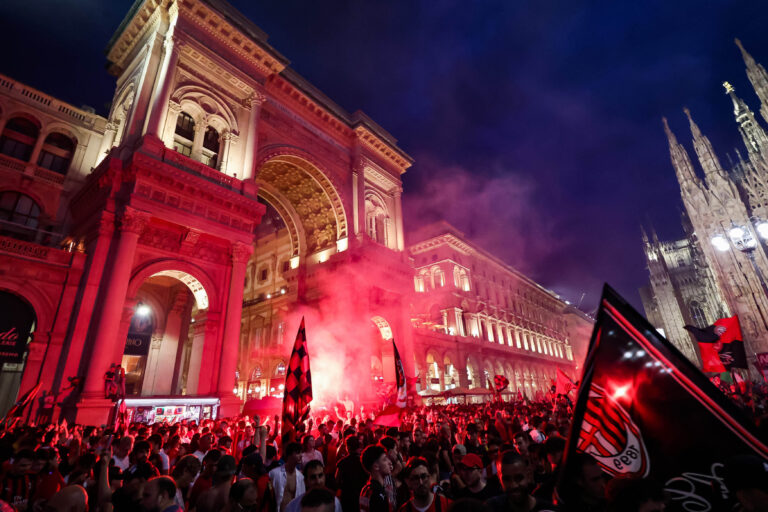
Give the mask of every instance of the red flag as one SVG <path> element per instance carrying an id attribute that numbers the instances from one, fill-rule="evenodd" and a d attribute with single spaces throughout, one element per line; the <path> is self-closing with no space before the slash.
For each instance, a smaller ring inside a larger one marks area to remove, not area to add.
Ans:
<path id="1" fill-rule="evenodd" d="M 738 316 L 719 319 L 712 325 L 704 329 L 700 329 L 689 325 L 683 327 L 693 334 L 698 343 L 702 359 L 702 370 L 706 372 L 721 373 L 736 368 L 747 369 L 747 361 Z"/>
<path id="2" fill-rule="evenodd" d="M 584 453 L 590 455 L 605 472 L 614 477 L 651 478 L 663 484 L 670 499 L 666 511 L 673 512 L 691 510 L 695 503 L 707 510 L 732 510 L 736 494 L 722 478 L 723 465 L 734 455 L 750 454 L 768 463 L 768 447 L 755 435 L 752 422 L 711 383 L 679 350 L 666 340 L 638 313 L 606 284 L 588 352 L 558 486 L 558 501 L 579 503 L 581 490 L 575 483 L 581 475 Z"/>
<path id="3" fill-rule="evenodd" d="M 561 394 L 567 395 L 572 389 L 576 387 L 572 380 L 560 369 L 558 367 L 557 371 L 556 392 L 558 395 Z"/>
<path id="4" fill-rule="evenodd" d="M 400 418 L 401 408 L 396 405 L 390 405 L 380 412 L 374 420 L 374 425 L 379 425 L 389 427 L 400 427 L 401 423 Z"/>
<path id="5" fill-rule="evenodd" d="M 310 365 L 305 329 L 304 318 L 302 318 L 286 373 L 282 421 L 282 428 L 283 434 L 294 430 L 299 423 L 307 419 L 310 411 L 310 403 L 312 399 L 312 393 Z"/>

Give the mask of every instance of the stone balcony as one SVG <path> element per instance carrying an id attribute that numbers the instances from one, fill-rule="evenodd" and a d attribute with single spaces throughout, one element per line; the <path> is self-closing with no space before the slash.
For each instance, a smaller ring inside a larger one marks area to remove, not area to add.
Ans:
<path id="1" fill-rule="evenodd" d="M 0 170 L 8 172 L 24 174 L 29 176 L 33 176 L 47 183 L 60 186 L 64 183 L 65 179 L 64 175 L 54 172 L 29 162 L 24 162 L 8 156 L 0 154 Z"/>

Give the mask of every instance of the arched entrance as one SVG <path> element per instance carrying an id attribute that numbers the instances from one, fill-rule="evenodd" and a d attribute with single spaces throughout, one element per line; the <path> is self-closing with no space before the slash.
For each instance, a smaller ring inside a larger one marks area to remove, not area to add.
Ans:
<path id="1" fill-rule="evenodd" d="M 31 340 L 37 321 L 35 312 L 31 305 L 17 295 L 6 291 L 0 291 L 0 391 L 0 417 L 4 416 L 14 403 L 19 389 L 28 351 L 28 345 Z"/>
<path id="2" fill-rule="evenodd" d="M 207 315 L 210 299 L 205 288 L 199 280 L 187 272 L 176 270 L 162 270 L 152 274 L 140 285 L 128 307 L 133 307 L 122 358 L 122 366 L 125 371 L 125 392 L 127 396 L 197 394 L 200 389 L 200 368 L 214 363 L 203 364 L 206 333 L 210 332 Z"/>

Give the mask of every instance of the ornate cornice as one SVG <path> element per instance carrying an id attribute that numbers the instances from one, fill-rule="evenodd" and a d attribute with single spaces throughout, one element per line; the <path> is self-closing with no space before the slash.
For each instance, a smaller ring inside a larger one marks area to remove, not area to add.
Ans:
<path id="1" fill-rule="evenodd" d="M 411 166 L 412 162 L 402 156 L 400 152 L 395 149 L 363 125 L 358 125 L 354 130 L 355 135 L 362 145 L 387 162 L 394 165 L 401 175 Z"/>
<path id="2" fill-rule="evenodd" d="M 119 218 L 120 231 L 138 234 L 141 234 L 144 230 L 149 222 L 150 216 L 147 212 L 140 211 L 126 205 L 122 215 Z"/>

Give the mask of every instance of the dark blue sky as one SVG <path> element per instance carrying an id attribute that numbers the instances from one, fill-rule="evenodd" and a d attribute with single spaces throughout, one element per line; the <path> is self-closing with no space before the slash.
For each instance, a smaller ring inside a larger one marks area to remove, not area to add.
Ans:
<path id="1" fill-rule="evenodd" d="M 649 215 L 663 238 L 682 234 L 678 218 L 681 201 L 660 120 L 663 115 L 693 155 L 682 107 L 687 105 L 722 157 L 741 143 L 721 82 L 728 79 L 756 113 L 759 107 L 733 39 L 738 36 L 757 60 L 768 66 L 767 11 L 755 1 L 651 1 L 647 2 L 495 1 L 263 1 L 231 0 L 234 5 L 270 35 L 270 43 L 292 61 L 290 65 L 347 110 L 363 110 L 394 135 L 417 162 L 405 176 L 404 205 L 408 230 L 444 217 L 490 251 L 572 301 L 586 291 L 585 309 L 595 307 L 603 281 L 608 281 L 635 304 L 640 304 L 636 289 L 647 282 L 638 226 Z M 105 114 L 115 84 L 105 71 L 103 49 L 132 2 L 113 0 L 6 0 L 0 4 L 0 72 L 78 105 L 88 104 Z"/>

